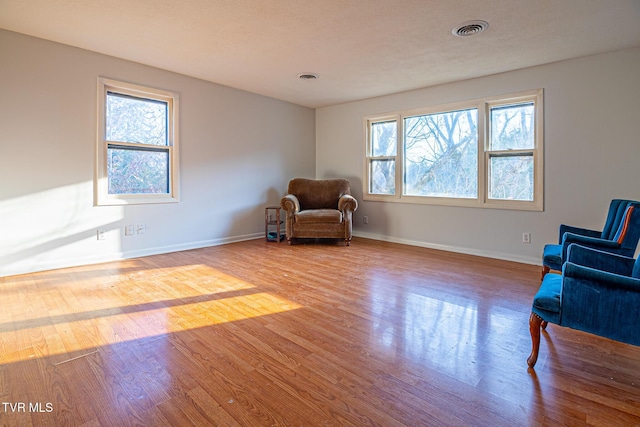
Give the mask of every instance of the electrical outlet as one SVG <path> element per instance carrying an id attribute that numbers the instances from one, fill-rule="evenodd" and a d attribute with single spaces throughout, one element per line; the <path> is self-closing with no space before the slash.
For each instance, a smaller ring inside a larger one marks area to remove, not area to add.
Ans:
<path id="1" fill-rule="evenodd" d="M 106 234 L 105 230 L 99 229 L 97 231 L 97 240 L 105 240 L 106 238 Z"/>
<path id="2" fill-rule="evenodd" d="M 364 215 L 366 216 L 363 216 L 363 224 L 368 224 L 369 222 L 368 216 Z"/>
<path id="3" fill-rule="evenodd" d="M 126 225 L 124 231 L 125 236 L 133 236 L 134 234 L 134 226 L 132 225 Z"/>
<path id="4" fill-rule="evenodd" d="M 531 243 L 531 233 L 527 232 L 524 232 L 522 235 L 522 242 L 527 244 Z"/>

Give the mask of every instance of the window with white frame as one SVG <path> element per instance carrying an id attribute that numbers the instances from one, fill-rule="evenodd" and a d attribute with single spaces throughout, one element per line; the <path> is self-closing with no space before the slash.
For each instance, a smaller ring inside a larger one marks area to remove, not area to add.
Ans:
<path id="1" fill-rule="evenodd" d="M 366 157 L 364 199 L 369 200 L 531 210 L 543 210 L 543 93 L 542 89 L 514 94 L 375 116 L 365 117 Z"/>
<path id="2" fill-rule="evenodd" d="M 110 205 L 178 202 L 178 97 L 176 93 L 116 81 L 103 78 L 98 79 L 98 133 L 96 153 L 95 198 L 96 205 Z"/>

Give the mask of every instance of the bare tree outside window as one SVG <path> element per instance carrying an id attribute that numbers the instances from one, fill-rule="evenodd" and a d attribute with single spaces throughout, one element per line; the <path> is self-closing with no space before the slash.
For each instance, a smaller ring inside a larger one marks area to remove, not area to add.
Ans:
<path id="1" fill-rule="evenodd" d="M 370 192 L 374 194 L 395 194 L 395 157 L 397 153 L 397 122 L 395 121 L 389 121 L 373 123 L 371 127 L 371 156 L 370 167 L 371 183 Z"/>
<path id="2" fill-rule="evenodd" d="M 467 110 L 411 117 L 404 119 L 405 139 L 405 185 L 404 194 L 409 195 L 466 198 L 476 198 L 478 193 L 477 172 L 477 109 Z"/>
<path id="3" fill-rule="evenodd" d="M 533 150 L 535 146 L 535 110 L 533 102 L 523 104 L 507 105 L 491 108 L 491 128 L 489 166 L 489 199 L 522 200 L 532 201 L 534 196 L 534 167 Z"/>
<path id="4" fill-rule="evenodd" d="M 365 117 L 366 162 L 364 200 L 377 201 L 542 211 L 544 207 L 544 114 L 543 89 L 535 89 L 522 92 L 429 106 Z"/>
<path id="5" fill-rule="evenodd" d="M 165 194 L 169 192 L 169 156 L 167 149 L 155 149 L 154 146 L 168 146 L 167 125 L 168 107 L 166 102 L 139 98 L 121 94 L 108 92 L 106 103 L 106 140 L 109 141 L 107 157 L 108 183 L 108 190 L 110 194 Z M 139 144 L 139 146 L 124 146 L 117 144 L 122 142 Z"/>
<path id="6" fill-rule="evenodd" d="M 97 130 L 94 183 L 94 202 L 96 206 L 145 204 L 156 203 L 179 203 L 179 93 L 98 77 L 97 118 Z"/>

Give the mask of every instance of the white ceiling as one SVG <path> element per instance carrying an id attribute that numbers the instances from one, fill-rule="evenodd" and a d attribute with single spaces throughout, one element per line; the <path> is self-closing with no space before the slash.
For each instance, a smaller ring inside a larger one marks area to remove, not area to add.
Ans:
<path id="1" fill-rule="evenodd" d="M 640 0 L 234 0 L 0 0 L 0 28 L 30 35 L 141 63 L 310 107 L 320 107 L 502 72 L 577 57 L 640 46 Z M 488 31 L 471 38 L 453 37 L 452 28 L 466 21 L 477 19 L 489 22 Z M 311 81 L 298 79 L 298 74 L 307 72 L 317 73 L 321 78 Z"/>

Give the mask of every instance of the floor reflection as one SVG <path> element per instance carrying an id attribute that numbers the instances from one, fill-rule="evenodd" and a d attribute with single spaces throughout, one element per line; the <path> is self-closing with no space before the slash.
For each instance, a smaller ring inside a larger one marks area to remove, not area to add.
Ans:
<path id="1" fill-rule="evenodd" d="M 504 308 L 495 307 L 489 304 L 478 306 L 478 299 L 464 298 L 454 293 L 446 294 L 432 291 L 428 283 L 417 283 L 414 277 L 404 280 L 398 277 L 393 288 L 388 287 L 389 277 L 371 280 L 372 337 L 371 344 L 378 351 L 395 360 L 422 364 L 469 384 L 477 385 L 482 377 L 484 367 L 493 364 L 499 365 L 506 359 L 510 359 L 518 343 L 511 337 L 517 337 L 522 326 L 513 320 L 513 314 L 507 316 Z"/>

